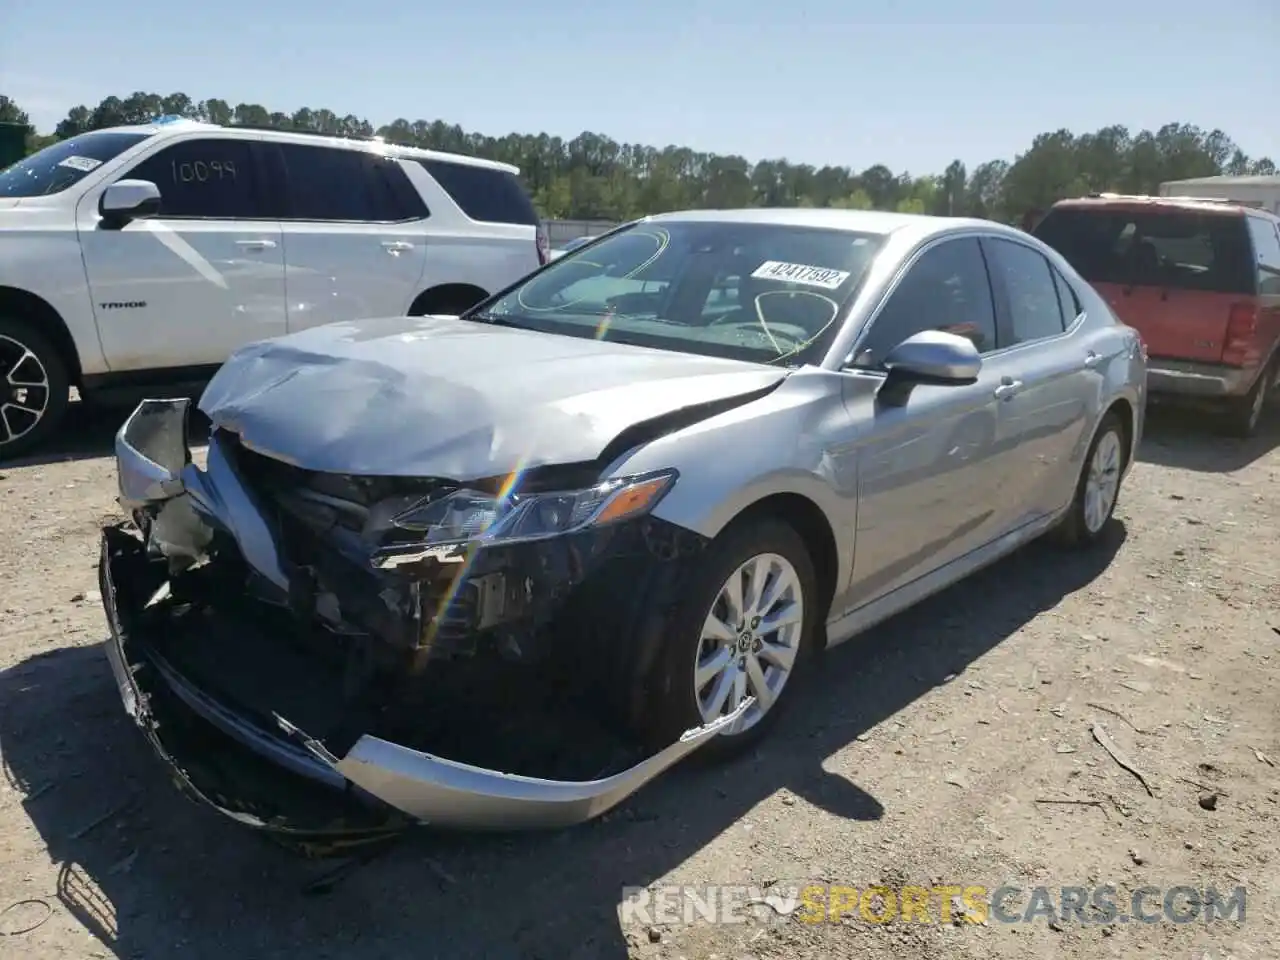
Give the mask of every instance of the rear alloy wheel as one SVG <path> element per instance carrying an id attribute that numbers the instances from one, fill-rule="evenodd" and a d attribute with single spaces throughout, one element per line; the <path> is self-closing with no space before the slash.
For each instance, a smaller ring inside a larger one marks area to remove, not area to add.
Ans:
<path id="1" fill-rule="evenodd" d="M 661 647 L 640 721 L 640 734 L 654 747 L 666 746 L 687 730 L 733 713 L 749 697 L 755 699 L 738 721 L 705 749 L 715 753 L 733 752 L 760 739 L 793 696 L 812 649 L 819 606 L 816 575 L 804 541 L 792 527 L 779 519 L 762 518 L 727 529 L 706 550 L 693 577 L 685 581 L 684 595 L 665 625 Z"/>
<path id="2" fill-rule="evenodd" d="M 1069 546 L 1083 546 L 1091 544 L 1099 539 L 1113 515 L 1118 499 L 1122 477 L 1127 457 L 1125 450 L 1125 432 L 1115 413 L 1108 412 L 1103 418 L 1086 456 L 1072 505 L 1059 530 L 1059 539 Z"/>
<path id="3" fill-rule="evenodd" d="M 1250 393 L 1229 410 L 1227 415 L 1229 432 L 1234 436 L 1246 438 L 1256 434 L 1269 399 L 1271 383 L 1274 377 L 1274 370 L 1269 369 L 1262 371 Z"/>
<path id="4" fill-rule="evenodd" d="M 13 458 L 35 448 L 54 432 L 66 413 L 69 391 L 66 369 L 57 353 L 45 339 L 24 324 L 0 319 L 0 460 Z"/>

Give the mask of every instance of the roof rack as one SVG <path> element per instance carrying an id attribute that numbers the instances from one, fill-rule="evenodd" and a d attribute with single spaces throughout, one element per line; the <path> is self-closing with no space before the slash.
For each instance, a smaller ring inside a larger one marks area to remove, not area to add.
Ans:
<path id="1" fill-rule="evenodd" d="M 1092 199 L 1150 201 L 1170 200 L 1175 201 L 1187 201 L 1230 204 L 1240 202 L 1224 197 L 1210 197 L 1175 195 L 1164 196 L 1160 195 L 1130 195 L 1107 192 L 1095 193 L 1086 195 Z"/>
<path id="2" fill-rule="evenodd" d="M 356 135 L 337 133 L 329 133 L 321 131 L 302 129 L 284 128 L 266 124 L 253 124 L 234 123 L 225 125 L 229 129 L 259 130 L 299 135 L 321 137 L 332 139 L 341 139 L 364 142 L 380 143 L 385 142 L 385 138 L 377 135 Z"/>

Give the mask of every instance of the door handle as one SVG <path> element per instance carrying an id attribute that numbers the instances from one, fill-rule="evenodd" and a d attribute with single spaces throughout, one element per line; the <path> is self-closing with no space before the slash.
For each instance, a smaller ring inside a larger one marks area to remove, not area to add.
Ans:
<path id="1" fill-rule="evenodd" d="M 1098 365 L 1101 361 L 1102 357 L 1090 349 L 1085 356 L 1084 365 L 1087 368 L 1092 368 Z"/>
<path id="2" fill-rule="evenodd" d="M 265 239 L 255 239 L 253 240 L 242 240 L 236 241 L 236 245 L 242 249 L 251 250 L 261 250 L 274 249 L 277 245 L 276 241 Z"/>
<path id="3" fill-rule="evenodd" d="M 1014 380 L 1008 377 L 1003 377 L 1000 385 L 995 388 L 994 393 L 995 397 L 999 399 L 1010 399 L 1020 391 L 1023 386 L 1023 382 L 1019 380 Z"/>
<path id="4" fill-rule="evenodd" d="M 389 253 L 395 255 L 404 252 L 412 251 L 415 248 L 413 243 L 402 241 L 384 241 L 381 246 Z"/>

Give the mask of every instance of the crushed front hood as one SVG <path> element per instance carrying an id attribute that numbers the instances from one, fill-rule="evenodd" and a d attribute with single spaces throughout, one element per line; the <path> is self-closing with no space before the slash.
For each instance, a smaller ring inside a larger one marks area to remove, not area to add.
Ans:
<path id="1" fill-rule="evenodd" d="M 374 476 L 441 476 L 462 479 L 502 475 L 535 466 L 592 461 L 626 428 L 676 411 L 765 390 L 781 381 L 787 372 L 762 365 L 513 329 L 454 318 L 380 318 L 326 325 L 242 348 L 227 361 L 208 386 L 198 406 L 216 426 L 238 434 L 248 448 L 310 470 Z"/>

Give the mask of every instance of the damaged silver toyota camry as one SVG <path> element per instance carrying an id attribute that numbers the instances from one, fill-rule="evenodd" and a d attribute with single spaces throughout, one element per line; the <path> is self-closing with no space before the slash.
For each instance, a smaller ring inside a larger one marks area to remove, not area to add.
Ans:
<path id="1" fill-rule="evenodd" d="M 811 657 L 1048 531 L 1081 545 L 1101 537 L 1143 428 L 1146 358 L 1138 339 L 1060 256 L 1023 233 L 987 222 L 830 210 L 673 213 L 637 221 L 571 252 L 459 317 L 391 318 L 320 326 L 242 348 L 217 373 L 198 403 L 212 426 L 202 467 L 193 460 L 186 400 L 145 400 L 116 436 L 120 499 L 132 520 L 104 531 L 101 573 L 111 661 L 127 708 L 185 790 L 234 818 L 310 850 L 333 850 L 418 824 L 505 829 L 572 825 L 601 814 L 690 753 L 731 751 L 756 740 L 797 696 Z"/>

